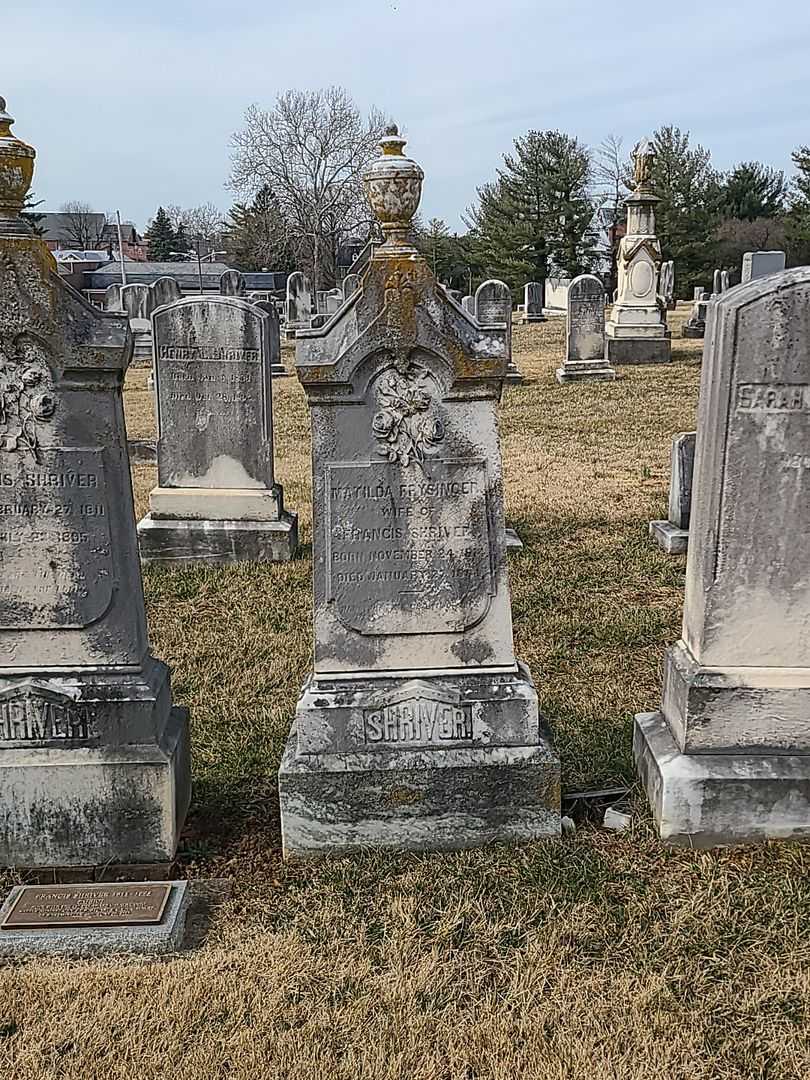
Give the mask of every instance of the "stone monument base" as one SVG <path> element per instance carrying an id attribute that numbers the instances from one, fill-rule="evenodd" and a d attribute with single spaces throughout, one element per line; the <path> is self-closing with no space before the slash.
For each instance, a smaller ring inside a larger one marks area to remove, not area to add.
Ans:
<path id="1" fill-rule="evenodd" d="M 565 384 L 574 382 L 597 381 L 613 381 L 616 377 L 616 373 L 606 360 L 583 360 L 581 361 L 565 361 L 561 367 L 556 370 L 556 379 L 559 384 Z"/>
<path id="2" fill-rule="evenodd" d="M 667 337 L 657 338 L 615 338 L 608 336 L 606 340 L 606 360 L 609 365 L 639 365 L 665 363 L 671 362 L 671 339 Z"/>
<path id="3" fill-rule="evenodd" d="M 310 681 L 304 689 L 278 774 L 284 857 L 306 857 L 369 848 L 423 851 L 461 849 L 501 841 L 529 840 L 560 835 L 560 764 L 549 733 L 537 712 L 537 694 L 525 668 L 518 675 L 463 676 L 374 680 Z M 447 714 L 447 708 L 430 704 L 456 695 L 455 718 L 464 710 L 477 740 L 440 744 L 434 732 L 432 741 L 415 738 L 418 729 L 424 736 L 423 717 Z M 481 745 L 496 730 L 508 733 L 508 745 Z M 372 741 L 385 732 L 388 742 Z"/>
<path id="4" fill-rule="evenodd" d="M 650 536 L 654 539 L 659 548 L 667 554 L 674 555 L 686 554 L 688 547 L 689 531 L 681 529 L 668 520 L 650 521 L 649 528 Z"/>
<path id="5" fill-rule="evenodd" d="M 662 714 L 658 712 L 636 715 L 634 734 L 634 756 L 661 838 L 670 843 L 701 848 L 784 839 L 810 837 L 810 754 L 796 754 L 716 753 L 682 754 Z"/>
<path id="6" fill-rule="evenodd" d="M 6 747 L 0 755 L 0 865 L 17 867 L 74 866 L 86 867 L 106 863 L 167 863 L 173 860 L 191 796 L 187 709 L 172 707 L 160 743 L 49 748 Z"/>
<path id="7" fill-rule="evenodd" d="M 138 524 L 138 536 L 141 558 L 144 563 L 158 563 L 174 565 L 226 565 L 243 562 L 283 562 L 293 559 L 298 546 L 297 514 L 284 511 L 278 521 L 184 519 L 160 518 L 148 513 Z"/>
<path id="8" fill-rule="evenodd" d="M 689 325 L 689 323 L 684 323 L 681 333 L 683 338 L 690 339 L 703 339 L 705 336 L 705 324 L 699 326 L 697 325 Z"/>

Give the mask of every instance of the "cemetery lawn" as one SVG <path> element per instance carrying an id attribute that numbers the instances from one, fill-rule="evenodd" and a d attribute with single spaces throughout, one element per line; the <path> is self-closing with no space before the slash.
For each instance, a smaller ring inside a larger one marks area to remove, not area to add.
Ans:
<path id="1" fill-rule="evenodd" d="M 563 841 L 441 855 L 367 856 L 286 866 L 281 859 L 275 774 L 301 682 L 311 664 L 309 423 L 304 397 L 294 378 L 274 381 L 277 470 L 288 506 L 299 513 L 304 549 L 291 565 L 167 571 L 148 568 L 145 581 L 152 648 L 174 668 L 174 700 L 191 707 L 195 793 L 179 869 L 190 878 L 221 879 L 221 901 L 200 931 L 199 948 L 166 960 L 28 961 L 0 966 L 0 1068 L 12 1080 L 243 1080 L 492 1080 L 793 1078 L 810 1075 L 809 847 L 794 843 L 706 853 L 667 849 L 657 839 L 638 787 L 632 791 L 633 830 L 617 835 L 586 823 Z M 529 663 L 562 754 L 564 791 L 635 782 L 630 746 L 633 714 L 658 707 L 663 650 L 679 636 L 685 559 L 661 554 L 646 534 L 649 519 L 665 517 L 671 436 L 694 428 L 701 344 L 678 337 L 688 304 L 674 316 L 673 365 L 623 369 L 617 383 L 559 387 L 552 376 L 562 357 L 564 321 L 515 328 L 515 356 L 527 382 L 505 391 L 501 420 L 508 519 L 526 546 L 510 563 L 517 655 Z M 130 438 L 154 436 L 145 368 L 130 371 L 125 394 Z M 133 469 L 139 515 L 155 478 L 154 466 Z"/>

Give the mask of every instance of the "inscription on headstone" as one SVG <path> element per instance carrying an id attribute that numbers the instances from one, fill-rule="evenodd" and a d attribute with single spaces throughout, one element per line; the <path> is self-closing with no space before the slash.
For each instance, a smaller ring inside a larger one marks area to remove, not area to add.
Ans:
<path id="1" fill-rule="evenodd" d="M 0 923 L 0 931 L 69 926 L 101 926 L 155 924 L 160 922 L 173 887 L 169 883 L 154 884 L 138 884 L 63 885 L 49 886 L 27 886 L 22 889 Z"/>

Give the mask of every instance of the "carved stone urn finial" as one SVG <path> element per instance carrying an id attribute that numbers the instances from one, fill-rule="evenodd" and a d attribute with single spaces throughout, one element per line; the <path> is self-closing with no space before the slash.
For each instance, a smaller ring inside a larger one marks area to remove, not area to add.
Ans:
<path id="1" fill-rule="evenodd" d="M 0 231 L 20 231 L 21 223 L 19 216 L 33 179 L 35 150 L 12 134 L 10 129 L 15 120 L 6 112 L 6 100 L 0 96 Z"/>
<path id="2" fill-rule="evenodd" d="M 380 143 L 382 155 L 370 165 L 363 175 L 363 182 L 368 200 L 381 225 L 385 239 L 381 249 L 382 253 L 388 254 L 398 251 L 410 251 L 414 250 L 409 238 L 412 221 L 420 202 L 424 172 L 418 164 L 405 156 L 403 152 L 406 140 L 400 136 L 397 126 L 391 125 Z"/>

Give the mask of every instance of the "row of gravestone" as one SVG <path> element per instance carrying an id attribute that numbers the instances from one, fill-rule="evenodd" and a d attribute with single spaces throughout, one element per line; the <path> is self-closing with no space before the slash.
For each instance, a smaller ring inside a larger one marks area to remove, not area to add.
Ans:
<path id="1" fill-rule="evenodd" d="M 314 667 L 304 685 L 278 774 L 283 842 L 286 854 L 334 853 L 356 848 L 439 849 L 560 835 L 560 763 L 530 673 L 514 656 L 497 412 L 510 354 L 509 319 L 482 326 L 448 296 L 408 240 L 408 224 L 418 208 L 422 170 L 402 153 L 404 142 L 393 129 L 363 181 L 386 241 L 373 254 L 356 297 L 321 328 L 302 329 L 296 341 L 296 370 L 309 402 L 312 426 Z M 19 215 L 31 181 L 33 150 L 13 141 L 0 174 L 0 206 L 12 209 L 0 227 L 0 339 L 3 351 L 0 418 L 1 544 L 0 613 L 0 864 L 48 866 L 168 861 L 174 852 L 190 794 L 187 714 L 173 706 L 168 669 L 149 651 L 121 397 L 132 342 L 126 319 L 88 307 L 51 270 L 45 247 Z M 683 640 L 668 652 L 661 712 L 637 717 L 635 756 L 663 837 L 697 845 L 810 834 L 810 594 L 804 537 L 810 524 L 804 477 L 809 474 L 810 269 L 765 279 L 721 296 L 712 306 L 701 386 Z M 295 528 L 274 478 L 268 337 L 277 338 L 277 320 L 242 299 L 188 297 L 155 311 L 160 436 L 165 443 L 149 519 L 206 531 L 199 522 L 284 526 L 287 545 Z M 208 540 L 210 562 L 239 542 L 240 528 L 224 528 Z M 166 549 L 177 564 L 187 560 L 182 537 Z"/>

